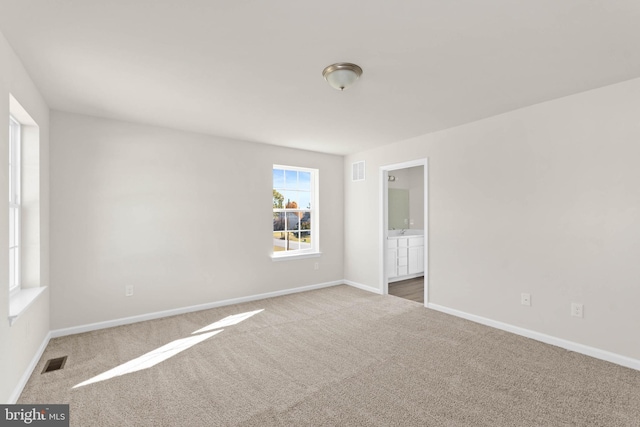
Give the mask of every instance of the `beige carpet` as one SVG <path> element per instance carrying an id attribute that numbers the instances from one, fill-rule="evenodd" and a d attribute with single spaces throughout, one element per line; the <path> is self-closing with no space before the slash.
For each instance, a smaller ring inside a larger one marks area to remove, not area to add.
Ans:
<path id="1" fill-rule="evenodd" d="M 510 426 L 640 426 L 640 372 L 629 369 L 426 309 L 421 304 L 391 296 L 379 296 L 346 285 L 188 314 L 51 340 L 18 403 L 69 403 L 72 426 Z M 168 356 L 167 343 L 203 334 L 191 334 L 228 316 L 264 309 L 152 367 L 79 387 L 72 387 L 159 348 Z M 46 359 L 68 355 L 66 366 L 62 370 L 40 375 Z"/>

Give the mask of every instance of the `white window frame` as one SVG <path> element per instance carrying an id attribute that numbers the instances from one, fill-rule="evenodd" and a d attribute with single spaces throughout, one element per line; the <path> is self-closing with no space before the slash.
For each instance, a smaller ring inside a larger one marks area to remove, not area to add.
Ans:
<path id="1" fill-rule="evenodd" d="M 21 179 L 21 124 L 12 116 L 10 116 L 9 143 L 9 215 L 10 231 L 9 254 L 10 258 L 9 269 L 9 287 L 10 295 L 19 292 L 21 287 Z M 10 240 L 13 235 L 13 242 Z"/>
<path id="2" fill-rule="evenodd" d="M 311 247 L 307 249 L 290 249 L 283 251 L 276 251 L 272 249 L 272 260 L 278 260 L 319 256 L 319 194 L 319 170 L 310 168 L 274 164 L 272 170 L 272 179 L 273 177 L 273 170 L 280 170 L 302 172 L 306 172 L 310 173 L 310 185 L 311 189 L 310 200 L 310 208 L 300 207 L 296 209 L 288 208 L 273 208 L 273 213 L 298 213 L 309 212 L 311 225 L 310 229 Z M 280 232 L 272 228 L 272 238 L 274 233 Z M 273 184 L 272 186 L 273 190 L 278 190 Z M 303 229 L 298 228 L 299 232 Z"/>

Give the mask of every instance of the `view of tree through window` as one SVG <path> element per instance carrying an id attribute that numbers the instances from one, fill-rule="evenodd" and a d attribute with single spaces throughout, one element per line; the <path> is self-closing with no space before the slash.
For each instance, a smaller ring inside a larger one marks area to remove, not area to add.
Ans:
<path id="1" fill-rule="evenodd" d="M 306 252 L 315 250 L 313 238 L 313 225 L 314 217 L 313 212 L 314 182 L 314 171 L 300 168 L 293 168 L 281 166 L 273 166 L 273 253 L 284 252 Z"/>

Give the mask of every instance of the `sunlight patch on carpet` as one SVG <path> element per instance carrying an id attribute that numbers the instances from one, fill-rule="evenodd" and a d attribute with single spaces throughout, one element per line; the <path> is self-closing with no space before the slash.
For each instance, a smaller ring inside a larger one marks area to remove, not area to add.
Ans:
<path id="1" fill-rule="evenodd" d="M 201 342 L 223 331 L 222 329 L 209 333 L 176 340 L 123 364 L 90 379 L 76 385 L 72 388 L 76 388 L 142 370 L 152 367 Z"/>
<path id="2" fill-rule="evenodd" d="M 202 328 L 192 333 L 192 334 L 196 334 L 216 329 L 230 326 L 235 325 L 265 310 L 263 309 L 258 310 L 232 315 L 226 317 L 220 320 Z"/>

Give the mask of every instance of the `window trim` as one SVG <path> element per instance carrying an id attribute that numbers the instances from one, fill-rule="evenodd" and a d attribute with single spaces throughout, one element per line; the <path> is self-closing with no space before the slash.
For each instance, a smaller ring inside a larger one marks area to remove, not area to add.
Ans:
<path id="1" fill-rule="evenodd" d="M 10 274 L 9 287 L 9 291 L 10 295 L 14 295 L 21 291 L 21 268 L 22 264 L 21 253 L 21 219 L 22 215 L 21 198 L 21 138 L 22 124 L 12 115 L 10 115 L 9 144 L 9 179 L 10 183 L 9 188 L 9 201 L 10 217 L 9 222 L 10 232 L 14 228 L 14 245 L 9 247 L 9 252 L 15 250 L 15 264 L 10 260 L 9 270 Z"/>
<path id="2" fill-rule="evenodd" d="M 320 209 L 319 202 L 319 170 L 314 168 L 273 164 L 272 169 L 272 189 L 277 190 L 273 184 L 273 170 L 279 170 L 305 172 L 310 173 L 310 179 L 311 193 L 310 201 L 311 209 L 272 208 L 272 213 L 281 212 L 310 212 L 311 229 L 310 230 L 312 247 L 309 249 L 302 249 L 283 251 L 274 251 L 272 246 L 271 256 L 273 261 L 277 261 L 295 259 L 302 259 L 312 257 L 316 257 L 320 255 L 319 230 L 319 213 Z M 272 226 L 271 234 L 272 238 L 275 232 Z"/>

